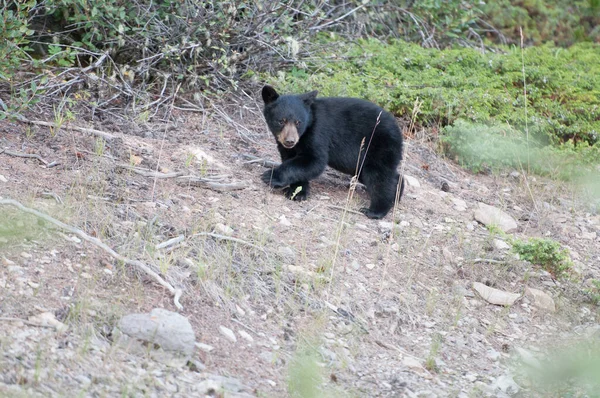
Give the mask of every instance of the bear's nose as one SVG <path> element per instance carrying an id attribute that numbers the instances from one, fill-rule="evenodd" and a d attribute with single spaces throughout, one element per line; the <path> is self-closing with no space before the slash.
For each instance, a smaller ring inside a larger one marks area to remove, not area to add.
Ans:
<path id="1" fill-rule="evenodd" d="M 289 147 L 291 147 L 295 145 L 295 140 L 291 139 L 287 139 L 286 141 L 285 139 L 285 145 Z"/>

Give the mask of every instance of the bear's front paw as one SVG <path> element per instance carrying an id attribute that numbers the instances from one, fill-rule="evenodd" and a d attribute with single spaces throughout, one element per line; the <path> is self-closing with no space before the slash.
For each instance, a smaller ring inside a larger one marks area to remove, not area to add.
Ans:
<path id="1" fill-rule="evenodd" d="M 293 185 L 284 189 L 283 191 L 287 199 L 298 201 L 304 201 L 308 199 L 308 195 L 309 193 L 308 189 L 308 185 L 302 186 L 304 185 Z"/>
<path id="2" fill-rule="evenodd" d="M 368 208 L 364 208 L 364 207 L 360 209 L 360 213 L 361 212 L 367 216 L 368 218 L 375 219 L 380 219 L 384 217 L 387 213 L 388 212 L 376 212 Z"/>
<path id="3" fill-rule="evenodd" d="M 285 184 L 279 179 L 277 169 L 273 169 L 275 170 L 268 170 L 262 174 L 261 178 L 263 182 L 274 188 L 281 188 L 286 186 L 288 184 Z"/>

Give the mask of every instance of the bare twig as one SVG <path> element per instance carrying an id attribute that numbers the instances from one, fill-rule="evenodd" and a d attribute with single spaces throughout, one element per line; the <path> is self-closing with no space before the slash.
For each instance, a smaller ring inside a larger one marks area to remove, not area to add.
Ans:
<path id="1" fill-rule="evenodd" d="M 181 309 L 183 308 L 179 301 L 183 290 L 175 288 L 147 265 L 141 261 L 129 259 L 121 255 L 97 238 L 90 236 L 83 231 L 79 229 L 64 223 L 46 214 L 34 209 L 24 206 L 20 202 L 10 199 L 0 199 L 0 205 L 11 205 L 18 208 L 22 211 L 33 215 L 57 226 L 62 229 L 70 232 L 102 249 L 114 258 L 126 264 L 133 266 L 146 274 L 159 284 L 167 289 L 174 297 L 174 303 L 177 308 Z"/>
<path id="2" fill-rule="evenodd" d="M 278 162 L 261 158 L 255 156 L 250 154 L 241 154 L 242 158 L 248 159 L 245 163 L 249 164 L 256 163 L 264 167 L 269 168 L 277 167 L 281 164 Z"/>
<path id="3" fill-rule="evenodd" d="M 231 241 L 237 243 L 252 247 L 262 251 L 265 252 L 265 249 L 251 243 L 238 238 L 230 237 L 230 236 L 213 233 L 207 232 L 198 232 L 191 236 L 208 236 L 212 237 L 216 239 Z"/>
<path id="4" fill-rule="evenodd" d="M 168 240 L 164 242 L 158 244 L 154 247 L 158 250 L 159 249 L 167 248 L 167 247 L 175 245 L 181 242 L 185 239 L 185 235 L 180 235 L 176 237 Z"/>
<path id="5" fill-rule="evenodd" d="M 55 326 L 53 325 L 47 324 L 43 324 L 36 322 L 31 321 L 24 319 L 13 317 L 0 317 L 0 322 L 21 322 L 27 325 L 32 326 L 50 328 L 55 328 Z"/>
<path id="6" fill-rule="evenodd" d="M 40 155 L 36 154 L 29 154 L 25 153 L 15 152 L 8 150 L 0 150 L 0 154 L 4 154 L 16 157 L 27 158 L 32 158 L 36 159 L 42 163 L 47 166 L 48 162 L 41 157 Z"/>
<path id="7" fill-rule="evenodd" d="M 169 173 L 162 173 L 157 171 L 153 171 L 147 170 L 124 164 L 117 164 L 116 166 L 124 169 L 129 170 L 135 173 L 146 177 L 150 177 L 159 179 L 174 178 L 183 176 L 187 173 L 181 171 Z"/>
<path id="8" fill-rule="evenodd" d="M 176 182 L 181 185 L 188 185 L 201 187 L 205 187 L 219 192 L 226 191 L 240 190 L 249 187 L 248 183 L 244 182 L 220 183 L 210 179 L 191 176 L 183 176 L 177 178 Z"/>
<path id="9" fill-rule="evenodd" d="M 106 140 L 112 140 L 116 138 L 116 136 L 107 132 L 102 131 L 94 129 L 75 126 L 69 125 L 65 125 L 60 127 L 68 129 L 82 132 L 98 136 L 103 138 Z M 43 126 L 57 129 L 57 125 L 54 123 L 42 121 L 29 120 L 21 117 L 18 119 L 22 122 L 29 124 Z"/>

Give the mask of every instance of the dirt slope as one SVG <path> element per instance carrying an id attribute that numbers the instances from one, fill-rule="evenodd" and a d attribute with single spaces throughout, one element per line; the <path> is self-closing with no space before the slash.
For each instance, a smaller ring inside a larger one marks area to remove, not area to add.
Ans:
<path id="1" fill-rule="evenodd" d="M 148 263 L 171 284 L 184 290 L 181 302 L 200 343 L 211 346 L 197 349 L 195 366 L 175 370 L 146 357 L 127 353 L 111 344 L 112 329 L 121 315 L 160 307 L 177 311 L 170 293 L 141 272 L 114 260 L 105 252 L 9 206 L 0 206 L 4 229 L 12 232 L 0 237 L 0 396 L 204 396 L 209 382 L 228 389 L 224 396 L 288 397 L 291 391 L 304 391 L 304 396 L 345 397 L 532 396 L 514 361 L 537 356 L 545 345 L 591 335 L 599 330 L 597 307 L 585 303 L 583 292 L 593 278 L 600 279 L 600 219 L 564 185 L 515 173 L 509 176 L 472 175 L 440 157 L 425 143 L 408 139 L 404 172 L 416 178 L 420 186 L 409 186 L 400 205 L 381 222 L 353 213 L 369 199 L 360 187 L 347 206 L 349 178 L 330 170 L 314 183 L 310 201 L 295 204 L 263 186 L 258 176 L 265 167 L 243 155 L 278 161 L 275 148 L 255 106 L 230 116 L 237 124 L 219 118 L 181 113 L 171 125 L 98 124 L 93 126 L 119 137 L 104 144 L 91 135 L 63 128 L 52 135 L 48 128 L 1 122 L 0 151 L 36 154 L 55 167 L 49 167 L 36 159 L 0 153 L 0 197 L 15 199 L 99 238 L 123 256 Z M 518 219 L 517 237 L 548 236 L 570 248 L 579 280 L 559 283 L 539 267 L 520 261 L 497 241 L 502 239 L 472 219 L 478 201 L 499 207 Z M 472 290 L 475 281 L 509 292 L 522 293 L 527 286 L 547 292 L 555 301 L 557 312 L 543 311 L 527 296 L 507 308 L 488 304 Z M 131 167 L 164 174 L 176 172 L 205 179 L 200 187 L 160 174 L 161 179 L 136 173 Z M 21 321 L 48 311 L 69 328 L 62 330 Z M 162 250 L 154 246 L 180 235 L 183 241 Z M 234 343 L 220 332 L 220 325 L 233 330 L 238 340 Z"/>

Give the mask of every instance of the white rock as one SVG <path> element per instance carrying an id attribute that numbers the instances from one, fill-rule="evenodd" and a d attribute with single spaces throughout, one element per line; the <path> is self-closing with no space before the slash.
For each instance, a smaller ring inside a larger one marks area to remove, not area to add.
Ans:
<path id="1" fill-rule="evenodd" d="M 528 287 L 526 287 L 525 291 L 525 295 L 530 298 L 533 302 L 534 306 L 538 308 L 552 312 L 556 311 L 555 303 L 551 296 L 540 290 Z"/>
<path id="2" fill-rule="evenodd" d="M 160 308 L 155 308 L 150 313 L 130 314 L 121 318 L 118 324 L 117 329 L 125 335 L 135 339 L 150 342 L 159 346 L 166 351 L 182 354 L 187 357 L 192 355 L 195 345 L 195 334 L 187 318 L 177 313 Z"/>
<path id="3" fill-rule="evenodd" d="M 479 202 L 478 205 L 478 209 L 474 213 L 474 219 L 487 226 L 494 225 L 506 233 L 511 232 L 516 230 L 518 226 L 516 220 L 511 216 L 498 208 Z"/>
<path id="4" fill-rule="evenodd" d="M 410 186 L 417 188 L 420 188 L 421 186 L 418 180 L 414 177 L 408 175 L 404 175 L 404 179 L 407 185 Z"/>
<path id="5" fill-rule="evenodd" d="M 4 176 L 0 174 L 0 182 L 6 183 L 7 181 L 8 183 L 8 179 Z"/>
<path id="6" fill-rule="evenodd" d="M 473 282 L 473 289 L 487 302 L 492 304 L 505 306 L 506 305 L 512 305 L 517 300 L 522 296 L 516 293 L 511 293 L 497 289 L 489 287 L 481 283 L 477 282 Z"/>
<path id="7" fill-rule="evenodd" d="M 383 221 L 379 221 L 379 223 L 378 223 L 380 231 L 384 232 L 389 231 L 391 231 L 394 225 L 394 223 L 392 222 Z"/>
<path id="8" fill-rule="evenodd" d="M 506 394 L 513 395 L 517 394 L 520 390 L 520 387 L 513 380 L 512 376 L 508 375 L 502 375 L 497 378 L 492 385 L 495 392 L 499 390 Z"/>
<path id="9" fill-rule="evenodd" d="M 217 223 L 215 226 L 215 230 L 217 233 L 221 233 L 221 234 L 230 236 L 231 235 L 234 233 L 234 230 L 230 227 L 226 225 L 221 223 Z"/>
<path id="10" fill-rule="evenodd" d="M 505 250 L 510 249 L 510 245 L 503 241 L 499 239 L 494 239 L 493 242 L 494 247 L 498 250 Z"/>
<path id="11" fill-rule="evenodd" d="M 237 338 L 232 330 L 224 326 L 219 326 L 219 330 L 222 335 L 228 340 L 233 343 L 237 342 Z"/>
<path id="12" fill-rule="evenodd" d="M 197 342 L 196 344 L 195 342 L 195 347 L 196 347 L 202 351 L 209 353 L 210 352 L 214 350 L 214 347 L 210 345 L 202 343 Z"/>
<path id="13" fill-rule="evenodd" d="M 55 329 L 60 332 L 64 331 L 68 328 L 65 324 L 61 322 L 56 319 L 53 313 L 49 312 L 45 312 L 34 316 L 29 317 L 28 320 L 32 322 L 41 326 L 49 327 L 53 327 Z"/>
<path id="14" fill-rule="evenodd" d="M 285 217 L 287 216 L 283 215 L 279 217 L 279 223 L 285 226 L 290 226 L 293 224 Z"/>
<path id="15" fill-rule="evenodd" d="M 243 338 L 249 342 L 254 342 L 254 340 L 252 336 L 248 333 L 245 331 L 240 329 L 239 331 L 238 329 L 238 334 Z"/>

